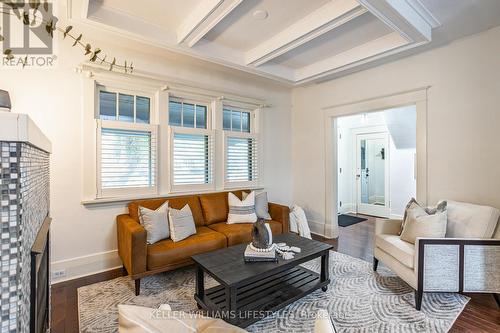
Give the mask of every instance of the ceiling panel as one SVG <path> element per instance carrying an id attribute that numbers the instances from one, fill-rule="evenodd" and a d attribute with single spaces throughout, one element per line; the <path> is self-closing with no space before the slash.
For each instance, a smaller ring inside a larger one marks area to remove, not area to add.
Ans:
<path id="1" fill-rule="evenodd" d="M 90 0 L 99 5 L 112 9 L 141 19 L 149 23 L 165 28 L 165 29 L 175 31 L 181 22 L 202 0 L 150 0 L 146 1 L 128 0 Z"/>
<path id="2" fill-rule="evenodd" d="M 305 16 L 330 1 L 328 0 L 245 0 L 234 11 L 216 26 L 205 36 L 205 40 L 218 43 L 231 48 L 243 51 L 247 51 L 253 48 L 263 41 L 276 34 Z M 254 18 L 253 13 L 257 10 L 263 10 L 267 11 L 268 15 L 267 19 L 259 20 Z"/>
<path id="3" fill-rule="evenodd" d="M 370 41 L 388 34 L 392 32 L 392 30 L 370 13 L 366 13 L 323 35 L 304 44 L 297 48 L 274 59 L 273 62 L 296 69 L 338 54 Z"/>
<path id="4" fill-rule="evenodd" d="M 153 45 L 295 85 L 317 80 L 337 77 L 382 61 L 389 56 L 393 59 L 442 45 L 459 38 L 491 28 L 500 24 L 500 0 L 409 0 L 393 1 L 371 0 L 150 0 L 146 1 L 128 0 L 68 0 L 73 17 L 79 18 L 84 14 L 89 23 L 98 23 L 100 29 L 108 25 L 113 32 L 122 31 L 139 40 L 143 38 Z M 264 20 L 253 17 L 256 10 L 264 11 L 269 15 Z M 189 28 L 187 39 L 179 36 L 185 27 Z"/>

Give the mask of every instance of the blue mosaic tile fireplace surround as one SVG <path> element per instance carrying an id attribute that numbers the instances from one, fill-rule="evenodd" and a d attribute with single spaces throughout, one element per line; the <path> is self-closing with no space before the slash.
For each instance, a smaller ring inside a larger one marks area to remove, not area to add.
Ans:
<path id="1" fill-rule="evenodd" d="M 1 322 L 0 333 L 22 332 L 30 332 L 31 301 L 31 252 L 34 241 L 42 225 L 49 214 L 49 153 L 36 147 L 28 142 L 9 142 L 0 140 L 0 211 L 1 233 L 1 267 L 0 271 L 1 287 Z M 47 300 L 51 293 L 47 289 Z"/>

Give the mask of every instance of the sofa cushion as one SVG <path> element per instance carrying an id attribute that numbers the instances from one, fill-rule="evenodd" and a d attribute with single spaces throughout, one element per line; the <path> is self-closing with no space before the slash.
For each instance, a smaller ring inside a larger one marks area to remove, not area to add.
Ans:
<path id="1" fill-rule="evenodd" d="M 375 236 L 375 246 L 379 248 L 390 255 L 409 268 L 414 268 L 414 259 L 415 249 L 413 244 L 404 241 L 397 235 L 380 234 Z"/>
<path id="2" fill-rule="evenodd" d="M 200 195 L 199 198 L 203 212 L 206 223 L 208 225 L 219 222 L 226 221 L 228 212 L 228 204 L 227 193 L 224 192 L 220 193 L 215 193 Z"/>
<path id="3" fill-rule="evenodd" d="M 196 227 L 196 234 L 192 235 L 187 238 L 177 242 L 174 242 L 170 239 L 163 240 L 151 245 L 147 245 L 147 269 L 150 270 L 161 268 L 167 265 L 182 263 L 189 259 L 193 255 L 210 251 L 226 247 L 226 238 L 224 235 L 206 227 Z"/>
<path id="4" fill-rule="evenodd" d="M 227 239 L 227 246 L 236 245 L 242 243 L 250 242 L 252 239 L 251 231 L 254 224 L 252 223 L 226 224 L 228 223 L 224 222 L 212 224 L 208 227 L 222 234 L 224 234 Z M 275 221 L 266 221 L 266 223 L 269 223 L 273 235 L 282 234 L 282 223 Z"/>
<path id="5" fill-rule="evenodd" d="M 448 219 L 446 237 L 449 238 L 490 238 L 492 237 L 498 222 L 500 212 L 496 208 L 468 203 L 452 201 L 448 201 Z"/>
<path id="6" fill-rule="evenodd" d="M 208 225 L 215 223 L 227 221 L 228 211 L 229 211 L 228 198 L 228 192 L 221 192 L 219 193 L 213 193 L 200 195 L 199 198 L 203 212 L 206 223 Z M 242 196 L 242 191 L 235 191 L 231 193 L 236 195 L 240 200 Z"/>
<path id="7" fill-rule="evenodd" d="M 154 210 L 161 206 L 165 201 L 169 200 L 169 207 L 176 209 L 182 209 L 187 203 L 191 210 L 196 225 L 201 226 L 205 225 L 205 221 L 203 215 L 199 199 L 195 194 L 191 196 L 173 197 L 166 198 L 152 199 L 139 200 L 133 201 L 128 204 L 129 214 L 133 219 L 139 222 L 138 207 L 141 206 L 149 209 Z"/>

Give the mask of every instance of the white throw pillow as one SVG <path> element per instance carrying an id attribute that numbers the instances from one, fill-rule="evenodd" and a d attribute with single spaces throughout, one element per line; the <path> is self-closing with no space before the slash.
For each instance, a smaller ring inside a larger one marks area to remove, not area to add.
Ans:
<path id="1" fill-rule="evenodd" d="M 139 216 L 140 222 L 146 230 L 147 234 L 147 244 L 154 244 L 160 240 L 168 238 L 170 234 L 169 230 L 168 215 L 168 200 L 159 207 L 155 211 L 141 206 L 139 206 Z"/>
<path id="2" fill-rule="evenodd" d="M 272 220 L 272 218 L 269 213 L 269 208 L 268 201 L 267 192 L 257 192 L 253 191 L 255 194 L 255 208 L 256 214 L 258 218 L 262 218 L 266 220 Z M 251 192 L 247 192 L 243 191 L 242 194 L 242 199 L 245 200 Z"/>
<path id="3" fill-rule="evenodd" d="M 328 312 L 324 309 L 320 309 L 317 313 L 315 323 L 314 329 L 314 333 L 336 333 L 336 331 L 331 321 L 331 319 Z"/>
<path id="4" fill-rule="evenodd" d="M 422 214 L 422 207 L 417 207 L 419 208 L 409 210 L 407 216 L 406 222 L 400 237 L 404 241 L 415 244 L 416 238 L 420 237 L 439 238 L 444 238 L 446 233 L 447 219 L 447 211 L 437 212 L 435 214 L 429 215 L 424 211 L 425 214 Z"/>
<path id="5" fill-rule="evenodd" d="M 196 314 L 190 314 L 179 311 L 171 311 L 170 307 L 165 304 L 156 309 L 132 305 L 125 305 L 119 304 L 118 309 L 119 333 L 141 333 L 145 332 L 154 333 L 191 333 L 195 332 L 202 333 L 242 333 L 247 331 L 229 324 L 220 319 L 216 319 Z"/>
<path id="6" fill-rule="evenodd" d="M 240 200 L 237 196 L 230 192 L 228 193 L 229 211 L 227 223 L 229 224 L 240 223 L 253 223 L 257 221 L 257 216 L 255 212 L 255 192 L 251 192 L 246 198 L 245 200 Z"/>
<path id="7" fill-rule="evenodd" d="M 196 234 L 196 229 L 195 224 L 191 210 L 187 203 L 181 210 L 170 208 L 168 212 L 169 219 L 170 235 L 171 239 L 175 242 L 183 240 L 191 235 Z"/>
<path id="8" fill-rule="evenodd" d="M 415 218 L 416 217 L 435 214 L 437 212 L 441 212 L 447 210 L 447 201 L 439 201 L 435 207 L 423 207 L 417 202 L 415 198 L 411 198 L 407 205 L 406 205 L 402 223 L 399 235 L 401 235 L 407 220 L 408 212 L 413 209 Z"/>

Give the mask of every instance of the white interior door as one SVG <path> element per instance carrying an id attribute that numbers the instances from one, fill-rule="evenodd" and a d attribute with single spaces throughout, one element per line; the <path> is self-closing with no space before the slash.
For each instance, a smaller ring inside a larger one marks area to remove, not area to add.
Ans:
<path id="1" fill-rule="evenodd" d="M 389 217 L 390 213 L 390 200 L 389 191 L 390 187 L 389 176 L 389 138 L 388 133 L 357 134 L 356 143 L 356 171 L 357 205 L 357 213 L 382 217 Z"/>

